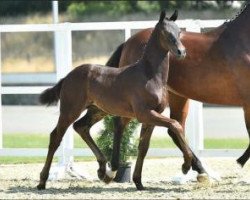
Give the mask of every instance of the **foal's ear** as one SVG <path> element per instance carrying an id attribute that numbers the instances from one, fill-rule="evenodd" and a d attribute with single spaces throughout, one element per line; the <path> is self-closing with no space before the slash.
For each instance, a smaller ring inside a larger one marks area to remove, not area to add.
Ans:
<path id="1" fill-rule="evenodd" d="M 161 11 L 159 22 L 160 23 L 162 23 L 165 18 L 166 14 L 166 13 L 165 9 L 164 11 Z"/>
<path id="2" fill-rule="evenodd" d="M 176 20 L 178 16 L 178 11 L 176 9 L 175 11 L 172 16 L 171 16 L 169 20 L 173 21 L 177 21 Z"/>

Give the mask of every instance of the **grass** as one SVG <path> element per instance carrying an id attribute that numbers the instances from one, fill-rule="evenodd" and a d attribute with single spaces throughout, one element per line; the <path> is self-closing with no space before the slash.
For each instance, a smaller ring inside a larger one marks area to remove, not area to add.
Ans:
<path id="1" fill-rule="evenodd" d="M 49 140 L 49 135 L 45 134 L 28 134 L 14 133 L 12 134 L 3 134 L 3 147 L 6 148 L 47 148 Z M 247 139 L 235 138 L 205 138 L 204 145 L 205 149 L 245 149 L 247 146 L 249 141 Z M 8 157 L 2 156 L 0 159 L 0 164 L 7 164 L 28 163 L 42 163 L 45 161 L 45 157 Z M 177 148 L 169 137 L 152 137 L 150 145 L 151 148 Z M 84 141 L 76 134 L 74 136 L 74 148 L 88 148 Z M 74 157 L 75 161 L 86 161 L 95 160 L 95 157 Z M 55 158 L 54 161 L 57 162 L 57 158 Z"/>
<path id="2" fill-rule="evenodd" d="M 47 148 L 49 143 L 49 135 L 47 134 L 28 134 L 14 133 L 12 134 L 3 134 L 3 147 L 6 148 Z M 87 146 L 83 140 L 77 135 L 75 133 L 74 138 L 74 142 L 75 148 L 86 148 Z"/>

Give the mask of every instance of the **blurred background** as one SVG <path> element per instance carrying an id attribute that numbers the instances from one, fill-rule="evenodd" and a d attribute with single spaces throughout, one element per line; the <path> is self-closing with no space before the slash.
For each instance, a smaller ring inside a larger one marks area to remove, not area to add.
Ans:
<path id="1" fill-rule="evenodd" d="M 113 21 L 127 21 L 158 20 L 160 10 L 166 9 L 171 15 L 174 9 L 179 9 L 179 19 L 230 19 L 234 17 L 244 1 L 204 1 L 200 0 L 192 1 L 138 1 L 59 1 L 59 22 L 90 22 Z M 53 47 L 53 32 L 26 32 L 24 33 L 1 33 L 2 71 L 3 75 L 17 73 L 47 73 L 55 71 Z M 105 64 L 111 54 L 124 39 L 124 31 L 72 31 L 73 67 L 83 63 L 88 63 Z M 27 1 L 23 0 L 0 0 L 0 24 L 30 24 L 53 23 L 52 12 L 52 1 L 32 0 Z M 3 95 L 3 104 L 7 105 L 16 104 L 36 104 L 37 100 L 35 95 Z M 6 81 L 4 77 L 2 85 L 15 84 L 15 81 Z M 24 79 L 21 84 L 26 84 Z M 133 30 L 134 33 L 139 30 Z"/>

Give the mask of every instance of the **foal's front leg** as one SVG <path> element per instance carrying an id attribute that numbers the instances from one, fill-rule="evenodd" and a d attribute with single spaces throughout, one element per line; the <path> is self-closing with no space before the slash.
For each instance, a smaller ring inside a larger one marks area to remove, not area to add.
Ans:
<path id="1" fill-rule="evenodd" d="M 183 173 L 187 173 L 191 167 L 192 161 L 193 158 L 192 153 L 188 145 L 187 144 L 183 135 L 183 131 L 182 127 L 177 121 L 166 117 L 153 110 L 139 110 L 141 111 L 137 111 L 136 115 L 138 120 L 143 123 L 145 123 L 157 126 L 163 126 L 168 128 L 176 135 L 176 139 L 178 140 L 180 150 L 183 152 L 184 156 L 184 164 L 182 165 L 182 169 Z"/>
<path id="2" fill-rule="evenodd" d="M 142 126 L 140 134 L 140 139 L 138 149 L 138 154 L 136 162 L 135 169 L 133 175 L 133 180 L 138 190 L 143 190 L 144 188 L 141 181 L 141 176 L 144 159 L 146 155 L 150 144 L 150 140 L 154 127 L 155 126 L 151 125 L 142 124 Z"/>

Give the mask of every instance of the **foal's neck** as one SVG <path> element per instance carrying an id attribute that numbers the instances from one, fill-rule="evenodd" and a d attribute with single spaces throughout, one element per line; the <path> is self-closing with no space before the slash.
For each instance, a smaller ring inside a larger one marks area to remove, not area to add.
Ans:
<path id="1" fill-rule="evenodd" d="M 147 75 L 147 76 L 152 77 L 157 75 L 158 74 L 162 74 L 163 76 L 167 76 L 168 70 L 168 50 L 164 49 L 161 45 L 159 39 L 160 37 L 159 32 L 159 28 L 156 26 L 152 33 L 150 38 L 146 46 L 142 57 L 139 63 L 140 63 L 143 68 L 144 68 Z M 167 65 L 166 63 L 167 61 Z"/>

